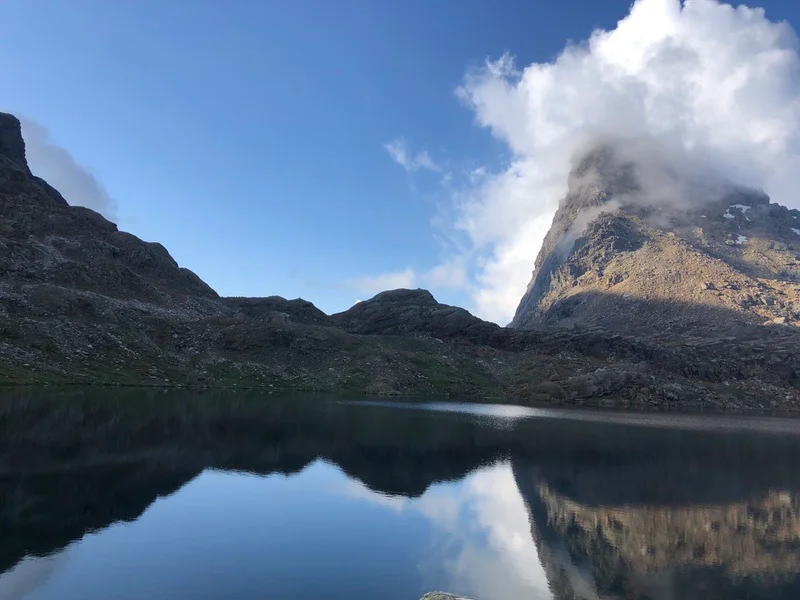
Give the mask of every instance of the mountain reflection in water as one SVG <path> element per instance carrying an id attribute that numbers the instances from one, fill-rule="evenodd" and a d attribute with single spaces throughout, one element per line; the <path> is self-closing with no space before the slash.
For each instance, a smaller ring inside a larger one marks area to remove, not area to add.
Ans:
<path id="1" fill-rule="evenodd" d="M 442 588 L 481 599 L 635 599 L 670 600 L 800 598 L 800 421 L 726 417 L 689 417 L 553 411 L 519 408 L 348 402 L 333 398 L 272 398 L 254 393 L 76 391 L 5 393 L 0 408 L 0 599 L 257 598 L 419 598 L 425 591 Z"/>

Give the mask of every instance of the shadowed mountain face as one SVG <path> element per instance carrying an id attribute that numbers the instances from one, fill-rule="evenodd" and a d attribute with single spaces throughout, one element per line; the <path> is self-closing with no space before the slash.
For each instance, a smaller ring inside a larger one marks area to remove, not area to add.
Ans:
<path id="1" fill-rule="evenodd" d="M 221 298 L 194 274 L 178 265 L 161 244 L 146 242 L 122 231 L 93 210 L 70 206 L 59 193 L 29 171 L 18 119 L 0 112 L 0 382 L 218 386 L 244 386 L 280 390 L 348 391 L 473 396 L 503 396 L 505 386 L 471 349 L 451 349 L 445 360 L 432 339 L 384 339 L 350 334 L 307 301 L 278 298 Z"/>
<path id="2" fill-rule="evenodd" d="M 322 458 L 376 492 L 415 498 L 435 483 L 458 480 L 482 466 L 511 463 L 518 489 L 531 518 L 530 529 L 518 533 L 532 535 L 555 599 L 587 598 L 674 600 L 696 598 L 794 598 L 800 589 L 800 474 L 795 466 L 800 440 L 793 422 L 763 425 L 731 419 L 643 419 L 644 427 L 612 414 L 599 413 L 587 421 L 554 416 L 508 421 L 457 413 L 439 413 L 298 397 L 267 401 L 255 394 L 155 392 L 130 391 L 113 393 L 55 392 L 46 395 L 22 392 L 6 397 L 0 405 L 0 572 L 8 570 L 26 555 L 44 556 L 114 522 L 136 520 L 156 499 L 174 492 L 208 468 L 259 473 L 296 473 Z"/>
<path id="3" fill-rule="evenodd" d="M 720 336 L 745 324 L 800 324 L 800 212 L 771 203 L 763 193 L 708 181 L 709 175 L 683 173 L 680 167 L 671 167 L 666 156 L 659 165 L 647 164 L 659 152 L 634 141 L 619 141 L 590 150 L 578 161 L 570 177 L 569 192 L 561 204 L 535 263 L 534 274 L 511 325 L 525 330 L 553 326 L 601 326 L 614 332 L 689 337 Z M 651 302 L 660 310 L 648 310 Z"/>

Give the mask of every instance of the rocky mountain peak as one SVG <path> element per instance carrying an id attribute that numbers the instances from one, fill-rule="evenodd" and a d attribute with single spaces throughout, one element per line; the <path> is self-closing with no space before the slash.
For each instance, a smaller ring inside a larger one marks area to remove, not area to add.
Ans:
<path id="1" fill-rule="evenodd" d="M 627 158 L 621 150 L 622 146 L 609 141 L 605 141 L 588 146 L 574 157 L 572 167 L 568 179 L 568 188 L 573 200 L 577 200 L 576 196 L 583 188 L 595 188 L 607 195 L 618 193 L 632 193 L 639 189 L 635 165 L 633 161 Z"/>
<path id="2" fill-rule="evenodd" d="M 399 288 L 401 289 L 388 290 L 379 293 L 367 302 L 372 303 L 376 303 L 387 302 L 408 305 L 425 306 L 429 306 L 438 304 L 432 294 L 427 290 L 419 288 L 413 289 Z"/>
<path id="3" fill-rule="evenodd" d="M 513 328 L 534 329 L 550 326 L 603 326 L 622 333 L 662 333 L 671 329 L 702 334 L 716 327 L 728 328 L 742 324 L 800 324 L 800 212 L 771 202 L 764 192 L 732 185 L 710 171 L 706 172 L 650 142 L 635 140 L 620 144 L 604 143 L 591 148 L 575 160 L 568 187 L 535 263 L 532 278 L 512 322 Z"/>
<path id="4" fill-rule="evenodd" d="M 47 303 L 51 306 L 77 305 L 85 301 L 85 294 L 100 294 L 118 301 L 146 301 L 165 305 L 193 300 L 204 310 L 216 309 L 208 303 L 217 298 L 217 294 L 193 273 L 180 267 L 161 244 L 145 242 L 130 234 L 118 230 L 117 226 L 96 212 L 84 207 L 70 206 L 60 193 L 42 179 L 32 174 L 26 160 L 26 152 L 19 119 L 11 114 L 0 113 L 0 257 L 0 278 L 4 284 L 26 285 L 31 282 L 49 286 Z M 33 293 L 31 288 L 25 288 L 26 293 Z"/>
<path id="5" fill-rule="evenodd" d="M 25 145 L 22 134 L 21 128 L 21 124 L 18 118 L 11 114 L 0 112 L 0 165 L 5 166 L 10 166 L 27 174 L 31 174 L 26 159 Z"/>

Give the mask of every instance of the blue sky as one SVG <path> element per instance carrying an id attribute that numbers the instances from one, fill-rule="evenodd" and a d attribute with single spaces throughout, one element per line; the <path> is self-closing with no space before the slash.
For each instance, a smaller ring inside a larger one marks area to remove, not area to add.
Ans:
<path id="1" fill-rule="evenodd" d="M 594 28 L 612 30 L 629 12 L 629 0 L 574 0 L 562 3 L 459 0 L 391 2 L 387 0 L 290 1 L 62 0 L 4 0 L 0 5 L 0 106 L 45 127 L 53 143 L 64 149 L 106 189 L 112 204 L 101 208 L 125 229 L 147 240 L 162 242 L 181 265 L 191 268 L 223 295 L 305 297 L 328 312 L 345 309 L 380 283 L 430 283 L 438 299 L 467 306 L 488 318 L 505 319 L 509 309 L 481 309 L 481 294 L 491 288 L 486 264 L 505 261 L 502 249 L 516 243 L 497 236 L 482 246 L 478 230 L 458 231 L 453 223 L 469 221 L 478 229 L 486 229 L 464 207 L 485 191 L 487 177 L 508 176 L 508 167 L 523 154 L 512 133 L 526 126 L 502 122 L 509 104 L 493 103 L 492 84 L 518 82 L 518 73 L 487 73 L 486 62 L 511 53 L 517 67 L 554 61 L 569 41 L 585 41 Z M 760 1 L 770 20 L 800 23 L 800 5 L 783 0 Z M 514 258 L 519 265 L 529 261 L 528 273 L 518 281 L 521 267 L 496 277 L 512 279 L 506 298 L 524 289 L 536 252 L 529 248 Z M 480 80 L 458 96 L 471 72 Z M 652 10 L 676 0 L 645 0 Z M 405 143 L 407 170 L 395 160 Z"/>

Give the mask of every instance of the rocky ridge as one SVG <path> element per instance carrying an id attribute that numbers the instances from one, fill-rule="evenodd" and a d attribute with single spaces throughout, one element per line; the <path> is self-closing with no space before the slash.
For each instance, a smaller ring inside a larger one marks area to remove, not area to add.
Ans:
<path id="1" fill-rule="evenodd" d="M 672 337 L 668 345 L 651 329 L 616 328 L 613 323 L 556 322 L 564 326 L 533 331 L 502 327 L 479 320 L 463 309 L 440 304 L 425 290 L 387 291 L 338 315 L 328 316 L 307 301 L 278 298 L 222 298 L 190 271 L 179 266 L 162 246 L 135 238 L 90 209 L 72 206 L 28 169 L 18 120 L 0 113 L 0 380 L 4 383 L 138 385 L 209 387 L 254 387 L 277 393 L 297 390 L 506 400 L 553 404 L 595 403 L 648 406 L 800 409 L 800 372 L 797 357 L 800 347 L 794 328 L 754 325 L 753 319 L 734 319 L 735 310 L 714 305 L 724 326 L 712 336 Z M 631 243 L 633 219 L 616 225 L 602 218 L 594 225 L 599 243 L 613 246 L 605 256 L 622 261 L 614 245 Z M 781 299 L 760 309 L 769 315 L 794 310 Z M 638 298 L 644 315 L 660 306 L 655 298 Z M 601 257 L 585 258 L 601 264 Z"/>

